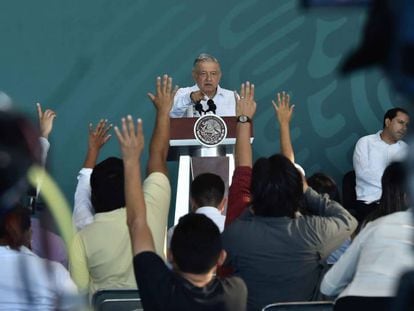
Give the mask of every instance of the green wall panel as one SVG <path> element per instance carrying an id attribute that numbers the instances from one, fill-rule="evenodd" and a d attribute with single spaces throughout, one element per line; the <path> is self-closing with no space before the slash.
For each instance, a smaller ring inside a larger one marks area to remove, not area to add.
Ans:
<path id="1" fill-rule="evenodd" d="M 154 120 L 154 110 L 145 93 L 152 91 L 156 75 L 167 73 L 173 76 L 176 83 L 182 86 L 191 85 L 191 65 L 196 55 L 204 51 L 213 54 L 221 61 L 223 73 L 222 87 L 238 90 L 240 83 L 249 80 L 256 84 L 258 109 L 255 121 L 254 157 L 267 156 L 278 151 L 278 132 L 271 102 L 278 90 L 289 91 L 296 106 L 292 124 L 293 140 L 298 162 L 303 165 L 309 175 L 318 170 L 325 171 L 338 180 L 352 167 L 351 158 L 354 144 L 359 137 L 380 129 L 384 111 L 394 105 L 406 106 L 402 99 L 392 91 L 379 70 L 360 72 L 345 78 L 338 76 L 337 69 L 343 58 L 359 42 L 361 29 L 366 17 L 364 9 L 320 9 L 305 11 L 300 8 L 299 1 L 285 0 L 212 1 L 110 0 L 40 0 L 36 1 L 2 0 L 0 4 L 0 88 L 12 96 L 20 109 L 34 115 L 36 100 L 58 113 L 51 139 L 50 170 L 70 200 L 72 200 L 78 170 L 82 164 L 87 144 L 87 124 L 105 118 L 116 124 L 127 112 L 143 119 L 148 143 Z M 103 151 L 102 157 L 120 154 L 114 136 Z M 171 164 L 172 178 L 176 177 L 177 164 Z"/>

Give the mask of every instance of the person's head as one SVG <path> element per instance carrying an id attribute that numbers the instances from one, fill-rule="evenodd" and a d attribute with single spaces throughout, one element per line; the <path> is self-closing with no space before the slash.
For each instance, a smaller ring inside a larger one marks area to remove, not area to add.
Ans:
<path id="1" fill-rule="evenodd" d="M 219 83 L 221 78 L 221 71 L 219 62 L 216 58 L 208 54 L 202 53 L 195 60 L 193 64 L 192 76 L 194 80 L 202 92 L 208 96 L 213 97 L 216 92 Z"/>
<path id="2" fill-rule="evenodd" d="M 317 192 L 321 194 L 327 194 L 331 200 L 336 200 L 334 201 L 340 202 L 340 197 L 338 188 L 334 180 L 326 174 L 318 172 L 309 177 L 307 180 L 308 185 Z"/>
<path id="3" fill-rule="evenodd" d="M 123 162 L 120 158 L 110 157 L 96 165 L 93 170 L 90 181 L 91 187 L 91 201 L 96 213 L 113 211 L 114 210 L 125 206 L 124 185 L 124 175 Z"/>
<path id="4" fill-rule="evenodd" d="M 24 116 L 11 112 L 0 111 L 0 203 L 0 209 L 5 209 L 12 208 L 21 198 L 26 192 L 28 188 L 28 184 L 26 176 L 29 168 L 35 163 L 40 163 L 40 152 L 39 133 L 38 129 L 29 121 Z"/>
<path id="5" fill-rule="evenodd" d="M 204 274 L 209 272 L 217 266 L 223 263 L 225 258 L 225 253 L 222 249 L 222 244 L 220 232 L 217 226 L 213 221 L 203 214 L 190 213 L 180 218 L 179 222 L 175 228 L 171 241 L 170 252 L 171 260 L 176 268 L 180 272 L 196 274 Z"/>
<path id="6" fill-rule="evenodd" d="M 192 204 L 194 210 L 200 207 L 207 206 L 211 206 L 216 207 L 221 211 L 224 207 L 226 200 L 224 197 L 225 191 L 225 185 L 221 177 L 215 174 L 209 173 L 204 173 L 197 176 L 192 182 L 190 188 L 190 193 Z"/>
<path id="7" fill-rule="evenodd" d="M 256 161 L 253 167 L 251 184 L 252 198 L 252 207 L 255 215 L 270 217 L 287 217 L 294 218 L 296 213 L 301 207 L 303 200 L 303 185 L 302 176 L 290 160 L 279 153 L 268 158 L 261 158 Z"/>
<path id="8" fill-rule="evenodd" d="M 380 205 L 381 213 L 384 215 L 390 214 L 394 212 L 406 210 L 408 208 L 406 192 L 406 181 L 407 177 L 406 168 L 404 164 L 400 162 L 393 162 L 386 168 L 384 172 L 381 180 L 382 188 L 382 193 L 380 201 Z"/>
<path id="9" fill-rule="evenodd" d="M 384 116 L 383 125 L 383 133 L 388 137 L 391 142 L 396 142 L 404 137 L 407 131 L 410 119 L 409 115 L 407 111 L 401 108 L 394 108 L 387 111 Z"/>
<path id="10" fill-rule="evenodd" d="M 31 233 L 31 224 L 30 213 L 29 209 L 20 206 L 16 206 L 4 212 L 0 218 L 0 244 L 9 246 L 11 249 L 18 250 L 22 246 L 30 247 Z"/>

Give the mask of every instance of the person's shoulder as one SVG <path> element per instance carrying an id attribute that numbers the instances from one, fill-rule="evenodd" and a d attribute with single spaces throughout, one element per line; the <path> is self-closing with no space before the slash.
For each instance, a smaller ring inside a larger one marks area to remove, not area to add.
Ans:
<path id="1" fill-rule="evenodd" d="M 184 87 L 180 87 L 177 91 L 175 96 L 185 94 L 199 90 L 199 89 L 197 85 L 193 85 L 193 86 Z"/>
<path id="2" fill-rule="evenodd" d="M 220 279 L 219 280 L 224 290 L 228 295 L 232 295 L 237 294 L 237 298 L 240 300 L 244 300 L 247 299 L 247 291 L 248 293 L 247 287 L 244 281 L 239 277 L 235 276 L 230 276 L 232 277 L 228 277 Z"/>
<path id="3" fill-rule="evenodd" d="M 218 91 L 224 95 L 229 96 L 233 96 L 234 98 L 234 91 L 227 89 L 223 88 L 220 86 L 218 86 Z"/>
<path id="4" fill-rule="evenodd" d="M 234 289 L 238 288 L 242 289 L 246 289 L 246 287 L 245 283 L 240 277 L 236 276 L 229 276 L 231 277 L 227 277 L 219 279 L 219 281 L 223 286 L 230 287 L 234 288 Z"/>
<path id="5" fill-rule="evenodd" d="M 360 143 L 368 142 L 373 140 L 377 138 L 380 135 L 377 133 L 373 133 L 375 134 L 371 134 L 363 136 L 358 139 L 357 144 Z"/>

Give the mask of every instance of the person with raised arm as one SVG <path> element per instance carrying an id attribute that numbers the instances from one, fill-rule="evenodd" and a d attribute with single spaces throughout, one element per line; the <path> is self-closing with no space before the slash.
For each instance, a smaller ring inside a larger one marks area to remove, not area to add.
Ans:
<path id="1" fill-rule="evenodd" d="M 163 261 L 155 252 L 153 235 L 147 220 L 148 214 L 156 207 L 146 204 L 141 183 L 141 172 L 140 159 L 144 145 L 144 137 L 142 131 L 142 121 L 138 119 L 137 126 L 130 115 L 122 120 L 122 128 L 114 127 L 120 145 L 124 161 L 125 183 L 125 193 L 127 213 L 127 221 L 131 238 L 134 257 L 133 261 L 136 279 L 144 309 L 151 310 L 245 310 L 247 293 L 243 281 L 238 278 L 219 279 L 214 276 L 216 266 L 222 263 L 225 257 L 225 253 L 222 249 L 219 229 L 206 215 L 191 213 L 182 217 L 175 229 L 171 242 L 171 252 L 168 256 L 173 264 L 173 272 L 169 269 Z M 158 109 L 158 115 L 172 103 L 172 98 L 167 95 L 172 93 L 172 79 L 164 76 L 163 83 L 158 79 L 156 95 L 149 94 Z M 150 153 L 156 150 L 168 151 L 169 125 L 168 112 L 166 122 L 161 124 L 157 122 L 151 141 Z M 158 164 L 166 168 L 165 160 Z M 166 171 L 162 173 L 166 178 Z"/>
<path id="2" fill-rule="evenodd" d="M 292 162 L 294 158 L 287 132 L 292 109 L 287 95 L 282 93 L 274 104 L 278 118 L 281 123 L 281 137 L 283 137 L 282 150 L 290 159 L 284 155 L 276 154 L 268 158 L 259 158 L 252 167 L 252 151 L 249 138 L 252 120 L 256 110 L 256 103 L 254 99 L 254 85 L 247 82 L 241 86 L 240 98 L 237 102 L 238 119 L 247 121 L 238 123 L 236 131 L 236 167 L 230 192 L 227 218 L 232 215 L 233 220 L 225 229 L 222 236 L 224 248 L 228 254 L 225 266 L 233 267 L 235 276 L 240 276 L 246 283 L 248 290 L 248 310 L 258 310 L 271 303 L 285 301 L 306 301 L 318 298 L 318 285 L 324 269 L 321 260 L 327 257 L 331 251 L 338 247 L 356 228 L 357 222 L 341 205 L 318 194 L 306 185 L 302 175 Z M 302 215 L 300 211 L 303 205 L 314 215 Z M 241 207 L 230 203 L 233 197 L 238 197 Z M 242 207 L 241 215 L 234 219 L 239 214 Z"/>

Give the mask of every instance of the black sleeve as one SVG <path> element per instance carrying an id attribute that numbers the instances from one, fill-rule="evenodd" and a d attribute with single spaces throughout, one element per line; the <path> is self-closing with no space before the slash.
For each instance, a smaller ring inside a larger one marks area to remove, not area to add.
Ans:
<path id="1" fill-rule="evenodd" d="M 147 251 L 140 253 L 134 257 L 133 261 L 135 276 L 143 306 L 145 310 L 152 310 L 163 309 L 161 303 L 166 300 L 169 294 L 167 289 L 171 287 L 167 284 L 172 282 L 172 273 L 165 264 L 164 262 L 156 253 Z"/>

